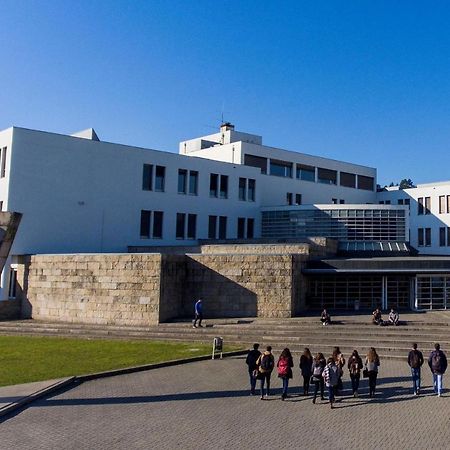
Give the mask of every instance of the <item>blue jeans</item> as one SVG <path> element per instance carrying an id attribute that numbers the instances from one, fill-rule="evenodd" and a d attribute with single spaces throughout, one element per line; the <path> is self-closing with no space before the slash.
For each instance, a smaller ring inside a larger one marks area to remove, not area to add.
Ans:
<path id="1" fill-rule="evenodd" d="M 256 383 L 257 378 L 253 376 L 254 369 L 249 369 L 249 375 L 250 381 L 251 393 L 253 394 L 255 393 Z"/>
<path id="2" fill-rule="evenodd" d="M 413 383 L 413 389 L 414 393 L 417 393 L 419 391 L 421 383 L 421 371 L 420 367 L 418 368 L 412 368 L 411 366 L 411 371 Z"/>
<path id="3" fill-rule="evenodd" d="M 334 394 L 335 387 L 331 386 L 327 386 L 328 392 L 329 402 L 332 403 L 333 403 L 335 399 Z"/>
<path id="4" fill-rule="evenodd" d="M 266 373 L 260 374 L 260 383 L 261 397 L 265 396 L 264 395 L 264 385 L 266 381 L 267 389 L 267 395 L 270 395 L 270 384 L 271 372 Z"/>
<path id="5" fill-rule="evenodd" d="M 287 396 L 288 390 L 289 378 L 285 377 L 283 377 L 282 380 L 282 397 L 286 398 Z"/>
<path id="6" fill-rule="evenodd" d="M 359 373 L 357 374 L 350 374 L 351 381 L 352 385 L 352 392 L 354 393 L 358 392 L 360 379 L 360 375 Z"/>
<path id="7" fill-rule="evenodd" d="M 443 375 L 441 374 L 439 374 L 433 373 L 433 380 L 434 390 L 436 393 L 441 394 L 442 388 L 442 379 Z"/>

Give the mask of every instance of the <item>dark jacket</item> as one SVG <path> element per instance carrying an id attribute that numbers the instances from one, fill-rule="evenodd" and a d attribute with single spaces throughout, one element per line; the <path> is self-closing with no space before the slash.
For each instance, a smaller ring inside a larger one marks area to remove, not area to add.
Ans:
<path id="1" fill-rule="evenodd" d="M 440 350 L 436 350 L 432 352 L 431 353 L 428 360 L 429 367 L 430 367 L 432 372 L 436 374 L 444 374 L 447 368 L 447 359 L 444 353 Z M 432 362 L 433 358 L 433 357 L 438 354 L 439 354 L 440 358 L 440 364 L 438 368 L 433 368 Z"/>
<path id="2" fill-rule="evenodd" d="M 314 377 L 314 381 L 319 383 L 322 378 L 322 375 L 323 371 L 326 366 L 326 362 L 325 359 L 321 359 L 318 361 L 317 362 L 314 358 L 312 366 L 312 373 Z M 320 372 L 319 375 L 314 375 L 314 371 L 319 372 Z"/>
<path id="3" fill-rule="evenodd" d="M 416 354 L 419 362 L 419 368 L 423 365 L 424 361 L 423 354 L 418 350 L 412 350 L 409 352 L 408 359 L 408 364 L 411 368 L 412 366 L 412 362 L 414 355 L 415 354 Z"/>
<path id="4" fill-rule="evenodd" d="M 287 357 L 288 368 L 288 372 L 287 375 L 277 375 L 281 378 L 289 378 L 289 379 L 293 377 L 292 370 L 293 365 L 293 361 L 292 357 Z M 277 367 L 279 367 L 280 363 L 280 362 L 282 359 L 281 355 L 277 363 Z"/>
<path id="5" fill-rule="evenodd" d="M 351 355 L 348 360 L 348 362 L 347 366 L 350 372 L 350 375 L 359 375 L 361 370 L 363 367 L 363 365 L 361 357 Z"/>
<path id="6" fill-rule="evenodd" d="M 302 376 L 306 377 L 310 377 L 312 374 L 312 370 L 313 358 L 308 358 L 307 356 L 303 355 L 300 357 L 300 361 L 299 366 L 301 370 Z"/>
<path id="7" fill-rule="evenodd" d="M 253 349 L 249 351 L 245 362 L 248 366 L 249 371 L 252 371 L 257 369 L 257 361 L 261 354 L 262 353 L 258 350 Z"/>

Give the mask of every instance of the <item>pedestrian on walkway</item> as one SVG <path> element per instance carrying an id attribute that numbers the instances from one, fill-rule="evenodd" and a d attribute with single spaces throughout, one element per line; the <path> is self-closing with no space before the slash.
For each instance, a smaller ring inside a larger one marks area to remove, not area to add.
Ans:
<path id="1" fill-rule="evenodd" d="M 333 357 L 330 357 L 327 362 L 327 364 L 322 374 L 323 379 L 324 377 L 325 384 L 328 390 L 328 395 L 331 409 L 332 408 L 335 400 L 335 395 L 334 395 L 338 381 L 339 377 L 339 369 L 334 360 Z"/>
<path id="2" fill-rule="evenodd" d="M 195 316 L 193 324 L 193 328 L 197 328 L 197 320 L 199 321 L 198 326 L 198 327 L 202 327 L 201 323 L 203 319 L 203 308 L 202 299 L 198 299 L 196 303 L 195 302 L 194 310 Z"/>
<path id="3" fill-rule="evenodd" d="M 371 347 L 366 357 L 365 362 L 365 367 L 368 372 L 369 384 L 369 397 L 374 397 L 375 395 L 376 384 L 378 372 L 378 367 L 380 366 L 380 362 L 379 357 L 375 349 L 376 348 Z"/>
<path id="4" fill-rule="evenodd" d="M 309 393 L 310 381 L 312 373 L 313 359 L 309 348 L 305 348 L 303 353 L 301 357 L 300 356 L 300 361 L 299 365 L 303 379 L 303 391 L 304 395 L 308 395 Z"/>
<path id="5" fill-rule="evenodd" d="M 255 343 L 253 346 L 253 350 L 250 350 L 247 355 L 246 362 L 248 369 L 249 376 L 250 382 L 250 395 L 255 395 L 256 380 L 258 373 L 257 361 L 261 354 L 259 350 L 259 344 Z"/>
<path id="6" fill-rule="evenodd" d="M 338 369 L 338 382 L 335 388 L 335 394 L 337 394 L 343 390 L 343 384 L 342 380 L 343 372 L 343 368 L 345 365 L 345 359 L 338 346 L 334 347 L 332 356 Z"/>
<path id="7" fill-rule="evenodd" d="M 324 369 L 326 365 L 326 361 L 323 354 L 319 352 L 314 358 L 312 368 L 312 375 L 311 380 L 314 385 L 314 390 L 313 403 L 316 403 L 317 394 L 320 387 L 321 400 L 324 400 L 324 380 L 322 376 Z"/>
<path id="8" fill-rule="evenodd" d="M 433 377 L 434 392 L 440 397 L 442 392 L 442 382 L 443 376 L 447 368 L 447 360 L 446 356 L 442 350 L 440 350 L 440 344 L 436 342 L 435 346 L 435 350 L 430 354 L 428 361 L 429 366 L 431 370 Z"/>
<path id="9" fill-rule="evenodd" d="M 358 353 L 359 352 L 355 349 L 350 357 L 348 361 L 348 367 L 350 375 L 352 386 L 352 392 L 354 397 L 358 397 L 358 393 L 360 378 L 360 373 L 363 366 L 362 360 Z"/>
<path id="10" fill-rule="evenodd" d="M 282 379 L 282 391 L 281 400 L 285 400 L 288 396 L 288 387 L 289 381 L 293 376 L 292 371 L 293 363 L 293 359 L 290 350 L 286 347 L 282 352 L 279 358 L 277 363 L 277 367 L 278 377 Z"/>
<path id="11" fill-rule="evenodd" d="M 258 371 L 258 379 L 260 380 L 261 400 L 269 397 L 270 393 L 270 384 L 271 374 L 274 368 L 275 364 L 271 346 L 267 346 L 265 352 L 259 357 L 257 361 Z M 264 397 L 264 388 L 265 382 L 267 387 L 266 395 Z"/>
<path id="12" fill-rule="evenodd" d="M 408 365 L 410 365 L 413 384 L 413 391 L 414 395 L 419 395 L 420 388 L 421 384 L 421 367 L 424 362 L 423 354 L 417 348 L 417 343 L 413 343 L 412 348 L 408 355 Z"/>

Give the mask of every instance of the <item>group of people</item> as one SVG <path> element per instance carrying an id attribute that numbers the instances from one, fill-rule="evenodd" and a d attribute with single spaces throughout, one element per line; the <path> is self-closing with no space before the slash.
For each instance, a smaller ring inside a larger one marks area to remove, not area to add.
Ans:
<path id="1" fill-rule="evenodd" d="M 396 326 L 399 325 L 399 313 L 395 310 L 392 307 L 391 309 L 388 316 L 388 320 L 387 322 L 383 320 L 382 315 L 380 308 L 376 308 L 374 312 L 373 310 L 372 317 L 372 323 L 376 325 L 392 325 Z"/>
<path id="2" fill-rule="evenodd" d="M 371 347 L 363 361 L 357 350 L 354 350 L 347 362 L 339 347 L 334 347 L 332 355 L 327 359 L 320 352 L 313 356 L 307 347 L 300 358 L 299 365 L 303 379 L 303 395 L 312 394 L 314 404 L 320 391 L 321 400 L 325 400 L 325 386 L 328 393 L 328 400 L 332 409 L 336 396 L 342 394 L 343 386 L 342 379 L 345 367 L 348 369 L 354 398 L 358 396 L 361 374 L 368 379 L 369 389 L 369 397 L 375 397 L 376 385 L 380 360 L 375 348 Z M 260 397 L 262 401 L 270 396 L 271 375 L 276 367 L 278 377 L 282 380 L 282 389 L 281 400 L 285 400 L 288 396 L 289 380 L 293 378 L 294 361 L 290 351 L 287 347 L 282 351 L 276 363 L 271 346 L 267 346 L 264 352 L 259 352 L 259 344 L 255 343 L 252 350 L 248 352 L 246 360 L 250 382 L 250 395 L 256 395 L 256 388 L 257 380 L 260 380 Z M 439 345 L 435 343 L 435 349 L 429 356 L 428 363 L 433 375 L 434 390 L 437 395 L 441 397 L 442 387 L 442 378 L 447 368 L 447 360 Z M 419 395 L 421 375 L 421 367 L 424 362 L 423 354 L 417 349 L 417 344 L 413 344 L 413 348 L 408 356 L 408 363 L 411 369 L 414 395 Z"/>

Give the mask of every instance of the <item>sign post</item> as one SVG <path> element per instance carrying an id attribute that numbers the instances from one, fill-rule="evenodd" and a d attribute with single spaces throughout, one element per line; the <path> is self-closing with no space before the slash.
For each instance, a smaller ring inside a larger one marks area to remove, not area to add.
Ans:
<path id="1" fill-rule="evenodd" d="M 220 359 L 222 359 L 223 345 L 223 338 L 221 337 L 216 337 L 213 339 L 212 358 L 213 359 L 215 359 L 215 355 L 216 353 L 220 353 Z"/>

